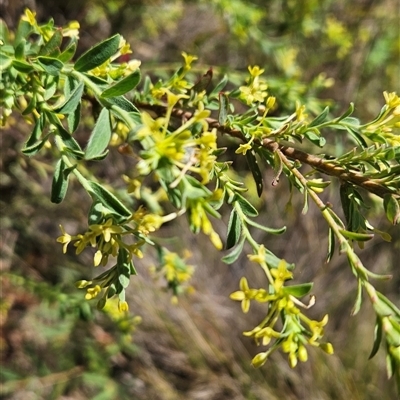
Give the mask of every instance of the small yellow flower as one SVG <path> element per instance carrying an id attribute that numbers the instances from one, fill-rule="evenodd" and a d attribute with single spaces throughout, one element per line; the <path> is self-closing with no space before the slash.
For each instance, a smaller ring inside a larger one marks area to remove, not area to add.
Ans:
<path id="1" fill-rule="evenodd" d="M 101 250 L 97 250 L 94 256 L 94 265 L 95 267 L 99 266 L 103 258 L 103 254 L 102 254 Z"/>
<path id="2" fill-rule="evenodd" d="M 66 233 L 62 225 L 60 225 L 60 229 L 63 235 L 57 238 L 57 242 L 62 243 L 63 245 L 63 253 L 65 254 L 67 250 L 68 245 L 71 241 L 72 240 L 72 236 Z"/>
<path id="3" fill-rule="evenodd" d="M 21 19 L 22 20 L 30 23 L 30 25 L 34 26 L 37 24 L 36 19 L 36 12 L 33 12 L 28 9 L 26 9 L 24 14 Z"/>
<path id="4" fill-rule="evenodd" d="M 265 70 L 260 68 L 260 67 L 256 65 L 257 66 L 253 66 L 255 67 L 248 66 L 248 70 L 249 70 L 251 76 L 254 77 L 255 77 L 259 76 L 264 73 Z"/>
<path id="5" fill-rule="evenodd" d="M 328 343 L 322 343 L 320 344 L 320 348 L 328 354 L 330 355 L 334 354 L 334 349 L 331 343 L 327 342 Z"/>
<path id="6" fill-rule="evenodd" d="M 264 365 L 267 360 L 268 356 L 268 352 L 260 352 L 262 353 L 258 353 L 253 359 L 251 363 L 252 363 L 253 367 L 258 368 Z"/>
<path id="7" fill-rule="evenodd" d="M 389 93 L 386 91 L 384 91 L 383 94 L 387 105 L 390 109 L 395 108 L 400 105 L 400 97 L 394 92 Z"/>
<path id="8" fill-rule="evenodd" d="M 234 152 L 237 154 L 241 154 L 245 155 L 249 149 L 250 151 L 252 147 L 250 143 L 248 142 L 244 144 L 240 144 L 239 148 Z"/>
<path id="9" fill-rule="evenodd" d="M 92 232 L 93 233 L 97 236 L 102 235 L 104 239 L 105 243 L 110 242 L 111 239 L 113 234 L 119 234 L 123 232 L 123 228 L 117 225 L 114 225 L 112 219 L 110 218 L 103 224 L 96 224 L 92 225 L 89 227 Z"/>
<path id="10" fill-rule="evenodd" d="M 328 320 L 328 315 L 326 314 L 320 322 L 318 321 L 313 320 L 308 323 L 310 329 L 312 333 L 312 337 L 308 340 L 310 344 L 315 344 L 317 340 L 323 336 L 324 332 L 324 331 L 323 327 L 327 324 Z"/>
<path id="11" fill-rule="evenodd" d="M 92 288 L 88 288 L 85 297 L 86 300 L 90 300 L 96 297 L 101 291 L 101 287 L 98 285 L 96 285 Z"/>
<path id="12" fill-rule="evenodd" d="M 271 275 L 275 278 L 274 287 L 277 292 L 280 290 L 286 280 L 291 279 L 293 278 L 293 274 L 289 271 L 287 269 L 287 265 L 286 261 L 282 259 L 279 263 L 277 268 L 275 269 L 271 269 Z"/>
<path id="13" fill-rule="evenodd" d="M 63 36 L 65 37 L 69 37 L 78 39 L 79 37 L 79 33 L 80 25 L 78 21 L 72 21 L 66 26 L 68 27 L 63 28 Z"/>
<path id="14" fill-rule="evenodd" d="M 261 264 L 265 263 L 265 258 L 266 252 L 265 254 L 265 249 L 264 245 L 260 245 L 258 249 L 257 254 L 249 255 L 248 256 L 249 260 L 253 262 L 255 262 Z"/>
<path id="15" fill-rule="evenodd" d="M 254 299 L 255 295 L 257 294 L 257 290 L 255 289 L 250 289 L 248 285 L 247 279 L 243 276 L 240 281 L 240 291 L 233 292 L 230 296 L 231 299 L 237 301 L 241 301 L 241 306 L 243 313 L 247 313 L 249 311 L 250 305 L 250 300 Z"/>
<path id="16" fill-rule="evenodd" d="M 127 302 L 125 301 L 119 301 L 118 304 L 118 310 L 121 312 L 127 312 L 129 310 L 129 306 Z"/>
<path id="17" fill-rule="evenodd" d="M 198 59 L 198 57 L 193 55 L 189 55 L 185 52 L 182 52 L 181 54 L 184 59 L 186 69 L 190 69 L 192 62 Z"/>

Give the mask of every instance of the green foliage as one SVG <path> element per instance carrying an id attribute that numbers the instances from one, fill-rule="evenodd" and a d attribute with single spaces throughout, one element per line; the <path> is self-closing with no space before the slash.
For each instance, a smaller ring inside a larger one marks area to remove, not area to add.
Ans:
<path id="1" fill-rule="evenodd" d="M 308 310 L 315 302 L 313 295 L 307 303 L 300 300 L 312 291 L 313 283 L 288 284 L 294 277 L 294 265 L 279 257 L 256 239 L 253 228 L 275 235 L 284 234 L 286 227 L 271 227 L 256 220 L 258 212 L 245 184 L 235 177 L 232 163 L 244 155 L 260 197 L 265 185 L 262 171 L 269 166 L 274 172 L 273 187 L 285 176 L 292 192 L 299 192 L 304 200 L 303 214 L 307 213 L 310 200 L 317 206 L 329 229 L 328 260 L 333 256 L 336 243 L 341 254 L 345 254 L 358 286 L 354 314 L 360 309 L 363 292 L 371 302 L 376 316 L 375 340 L 371 356 L 377 352 L 381 341 L 386 343 L 388 377 L 395 376 L 400 384 L 400 310 L 371 284 L 371 279 L 388 279 L 369 271 L 356 253 L 356 243 L 361 247 L 377 233 L 388 239 L 388 233 L 377 232 L 364 215 L 369 193 L 381 198 L 381 210 L 392 224 L 399 224 L 400 196 L 400 98 L 394 93 L 384 92 L 385 103 L 375 120 L 363 123 L 353 116 L 354 106 L 335 118 L 327 107 L 320 107 L 316 116 L 308 116 L 306 105 L 299 103 L 286 115 L 281 112 L 287 109 L 280 97 L 271 95 L 262 67 L 250 66 L 238 85 L 225 76 L 212 88 L 212 70 L 207 71 L 196 83 L 190 72 L 196 57 L 183 53 L 183 64 L 167 79 L 141 78 L 140 61 L 121 62 L 119 57 L 131 52 L 121 35 L 115 35 L 96 45 L 72 62 L 78 39 L 78 27 L 74 25 L 63 28 L 54 27 L 53 20 L 39 26 L 32 11 L 27 10 L 14 35 L 2 23 L 0 55 L 2 63 L 1 101 L 3 126 L 7 125 L 13 112 L 18 112 L 34 127 L 21 152 L 30 157 L 41 153 L 55 162 L 51 201 L 58 204 L 66 197 L 69 180 L 78 181 L 91 199 L 87 230 L 73 236 L 63 230 L 57 241 L 62 244 L 64 253 L 72 242 L 78 255 L 88 247 L 95 249 L 92 265 L 109 268 L 92 279 L 76 281 L 77 288 L 86 288 L 86 300 L 96 299 L 98 310 L 106 307 L 117 297 L 119 311 L 127 312 L 126 290 L 135 274 L 135 259 L 145 257 L 151 247 L 157 249 L 160 261 L 158 273 L 163 275 L 175 296 L 181 293 L 194 269 L 181 257 L 160 244 L 155 233 L 165 224 L 186 214 L 191 232 L 205 234 L 219 251 L 225 247 L 211 221 L 220 218 L 222 208 L 231 209 L 225 245 L 231 251 L 222 258 L 228 264 L 234 263 L 247 245 L 252 249 L 247 257 L 264 271 L 265 280 L 260 288 L 250 288 L 245 277 L 240 280 L 240 289 L 230 295 L 232 299 L 241 302 L 242 311 L 247 313 L 253 301 L 264 305 L 265 317 L 256 327 L 243 333 L 267 349 L 253 357 L 252 365 L 261 367 L 276 350 L 284 351 L 291 367 L 308 359 L 307 346 L 317 347 L 329 354 L 333 353 L 332 344 L 323 340 L 328 314 L 319 321 L 308 317 Z M 106 159 L 109 146 L 119 146 L 120 152 L 134 155 L 138 161 L 130 175 L 125 177 L 126 192 L 123 196 L 113 187 L 107 187 L 91 166 Z M 345 218 L 319 195 L 332 183 L 323 179 L 323 174 L 340 181 L 340 194 Z M 82 117 L 92 110 L 94 122 L 84 150 L 75 136 Z M 338 52 L 344 56 L 348 50 L 347 34 L 335 20 L 328 25 L 328 36 L 341 38 Z M 349 139 L 350 147 L 339 154 L 329 154 L 329 144 L 337 134 Z M 262 18 L 257 10 L 247 6 L 242 17 L 252 21 Z M 219 138 L 222 134 L 231 138 L 228 149 L 219 146 Z M 295 66 L 287 67 L 287 76 L 295 75 Z M 218 119 L 213 119 L 212 111 L 218 111 Z M 236 157 L 228 151 L 234 148 Z"/>

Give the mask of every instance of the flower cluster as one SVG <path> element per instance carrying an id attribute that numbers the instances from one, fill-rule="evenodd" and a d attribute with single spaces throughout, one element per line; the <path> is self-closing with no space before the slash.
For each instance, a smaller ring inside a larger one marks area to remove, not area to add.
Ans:
<path id="1" fill-rule="evenodd" d="M 268 95 L 267 91 L 268 85 L 262 80 L 258 77 L 264 72 L 264 69 L 261 69 L 257 66 L 251 67 L 249 66 L 250 77 L 247 82 L 247 86 L 242 86 L 239 88 L 241 93 L 239 98 L 248 104 L 248 105 L 252 105 L 256 103 L 263 103 Z"/>
<path id="2" fill-rule="evenodd" d="M 240 290 L 232 293 L 229 298 L 241 302 L 242 311 L 246 314 L 249 310 L 251 301 L 262 303 L 268 303 L 268 313 L 261 323 L 251 330 L 243 333 L 246 337 L 253 337 L 257 345 L 269 346 L 268 350 L 257 354 L 252 361 L 253 366 L 260 367 L 265 363 L 271 353 L 280 347 L 284 353 L 288 354 L 289 365 L 293 368 L 297 365 L 298 360 L 304 363 L 308 358 L 306 345 L 318 346 L 331 355 L 333 351 L 331 343 L 322 343 L 318 341 L 323 337 L 324 327 L 328 321 L 327 315 L 320 321 L 311 320 L 303 314 L 297 305 L 306 307 L 296 298 L 302 296 L 305 292 L 294 286 L 285 286 L 286 281 L 292 279 L 292 273 L 288 270 L 286 261 L 281 259 L 276 268 L 268 268 L 265 260 L 266 256 L 265 248 L 261 245 L 256 254 L 249 255 L 250 260 L 260 264 L 266 273 L 270 283 L 268 290 L 262 288 L 256 289 L 250 288 L 246 278 L 242 277 L 240 281 Z M 281 329 L 277 328 L 280 318 L 282 323 Z"/>

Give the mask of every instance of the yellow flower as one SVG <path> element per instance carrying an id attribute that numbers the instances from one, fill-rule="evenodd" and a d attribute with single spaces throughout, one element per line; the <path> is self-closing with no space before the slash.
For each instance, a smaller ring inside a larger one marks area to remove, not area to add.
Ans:
<path id="1" fill-rule="evenodd" d="M 110 242 L 113 233 L 114 234 L 119 234 L 123 232 L 123 228 L 117 225 L 113 225 L 113 221 L 110 217 L 104 224 L 96 224 L 92 225 L 89 227 L 92 232 L 97 236 L 102 235 L 104 239 L 105 243 Z"/>
<path id="2" fill-rule="evenodd" d="M 127 302 L 125 301 L 119 301 L 118 304 L 118 308 L 120 312 L 127 312 L 129 310 L 129 306 Z"/>
<path id="3" fill-rule="evenodd" d="M 69 37 L 78 39 L 79 37 L 79 33 L 80 25 L 78 21 L 71 21 L 67 26 L 66 28 L 63 28 L 63 36 L 65 37 Z"/>
<path id="4" fill-rule="evenodd" d="M 250 143 L 248 142 L 244 144 L 240 144 L 239 148 L 234 152 L 237 154 L 241 154 L 245 155 L 249 149 L 250 151 L 252 147 Z"/>
<path id="5" fill-rule="evenodd" d="M 320 322 L 313 320 L 311 320 L 308 324 L 310 329 L 312 333 L 312 337 L 309 339 L 309 343 L 314 345 L 318 339 L 322 337 L 324 333 L 324 331 L 323 327 L 327 324 L 328 320 L 328 315 L 326 314 Z"/>
<path id="6" fill-rule="evenodd" d="M 237 301 L 241 301 L 241 306 L 243 313 L 247 313 L 249 311 L 250 305 L 250 300 L 254 299 L 255 295 L 257 294 L 257 290 L 255 289 L 250 289 L 248 285 L 247 279 L 243 276 L 240 281 L 240 291 L 233 292 L 230 296 L 231 299 Z"/>
<path id="7" fill-rule="evenodd" d="M 258 249 L 258 250 L 257 254 L 249 255 L 248 256 L 249 260 L 257 263 L 261 264 L 265 263 L 265 258 L 266 252 L 265 254 L 265 249 L 264 245 L 260 245 Z"/>
<path id="8" fill-rule="evenodd" d="M 265 70 L 260 68 L 260 67 L 256 65 L 257 66 L 253 66 L 255 67 L 248 66 L 248 70 L 249 70 L 251 76 L 254 77 L 255 77 L 259 76 L 264 73 Z"/>
<path id="9" fill-rule="evenodd" d="M 101 287 L 98 285 L 96 285 L 92 288 L 88 288 L 85 297 L 86 300 L 90 300 L 96 297 L 101 291 Z"/>
<path id="10" fill-rule="evenodd" d="M 258 368 L 265 364 L 266 361 L 268 357 L 268 352 L 260 352 L 262 353 L 258 353 L 253 359 L 251 363 L 256 368 Z"/>
<path id="11" fill-rule="evenodd" d="M 289 271 L 287 269 L 287 265 L 286 261 L 282 259 L 279 263 L 277 268 L 275 269 L 271 269 L 271 275 L 275 278 L 274 287 L 276 292 L 278 292 L 281 288 L 286 280 L 291 279 L 293 278 L 293 274 Z"/>
<path id="12" fill-rule="evenodd" d="M 184 59 L 185 63 L 185 67 L 186 69 L 190 69 L 191 63 L 196 60 L 198 59 L 198 57 L 193 55 L 189 55 L 185 52 L 182 52 L 181 54 Z"/>
<path id="13" fill-rule="evenodd" d="M 63 245 L 63 253 L 65 254 L 67 250 L 68 245 L 71 241 L 72 240 L 72 236 L 66 233 L 62 225 L 60 225 L 60 229 L 63 235 L 57 238 L 57 242 L 62 243 Z"/>
<path id="14" fill-rule="evenodd" d="M 21 20 L 25 21 L 30 23 L 30 25 L 34 26 L 37 24 L 36 19 L 36 12 L 33 12 L 28 9 L 25 10 L 25 15 L 22 16 Z"/>
<path id="15" fill-rule="evenodd" d="M 383 93 L 386 103 L 390 109 L 395 108 L 398 106 L 400 106 L 400 97 L 398 96 L 397 96 L 396 92 L 393 92 L 389 93 L 386 91 L 383 92 Z"/>

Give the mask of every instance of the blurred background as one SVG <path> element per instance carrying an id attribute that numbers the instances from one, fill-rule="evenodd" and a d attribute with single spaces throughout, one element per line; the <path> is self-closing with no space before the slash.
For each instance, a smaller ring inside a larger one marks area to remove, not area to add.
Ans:
<path id="1" fill-rule="evenodd" d="M 270 186 L 274 172 L 264 169 L 266 187 L 260 199 L 254 198 L 261 212 L 257 221 L 275 227 L 288 226 L 284 236 L 272 237 L 259 232 L 257 239 L 281 257 L 296 264 L 296 283 L 313 281 L 317 303 L 309 314 L 319 321 L 327 311 L 331 318 L 326 328 L 326 338 L 336 347 L 333 357 L 311 349 L 308 362 L 290 370 L 285 355 L 276 353 L 262 369 L 253 369 L 249 363 L 259 349 L 241 332 L 251 329 L 263 316 L 261 307 L 253 307 L 248 315 L 241 314 L 240 304 L 229 300 L 229 294 L 236 290 L 241 276 L 246 275 L 252 287 L 261 287 L 265 284 L 263 274 L 243 256 L 232 266 L 225 265 L 206 237 L 191 235 L 184 218 L 166 226 L 159 234 L 173 251 L 191 250 L 188 263 L 197 266 L 193 281 L 194 293 L 182 297 L 174 305 L 162 282 L 149 273 L 158 260 L 151 253 L 136 265 L 139 275 L 131 280 L 128 299 L 131 315 L 122 318 L 111 305 L 103 312 L 92 311 L 92 306 L 72 284 L 79 279 L 91 279 L 93 272 L 90 249 L 77 257 L 71 247 L 65 256 L 56 240 L 60 222 L 71 235 L 84 231 L 89 200 L 76 183 L 71 185 L 66 200 L 60 205 L 50 204 L 51 166 L 45 158 L 25 158 L 19 150 L 31 128 L 15 115 L 11 125 L 1 131 L 1 241 L 0 245 L 1 291 L 1 399 L 96 399 L 224 400 L 255 399 L 396 399 L 394 382 L 386 380 L 384 351 L 368 362 L 373 340 L 374 317 L 367 299 L 358 316 L 349 317 L 355 298 L 356 283 L 345 259 L 337 255 L 326 265 L 327 227 L 312 204 L 306 216 L 302 215 L 302 197 L 294 195 L 290 213 L 285 205 L 289 201 L 288 186 L 283 178 L 277 187 Z M 265 69 L 264 77 L 279 101 L 279 113 L 294 109 L 296 100 L 306 103 L 309 110 L 317 112 L 328 103 L 335 115 L 345 110 L 351 100 L 357 105 L 355 115 L 363 120 L 372 119 L 384 104 L 382 91 L 400 91 L 400 50 L 399 3 L 395 0 L 315 1 L 178 0 L 174 1 L 98 0 L 2 0 L 0 15 L 12 30 L 26 6 L 35 11 L 41 23 L 53 17 L 57 26 L 76 19 L 81 24 L 79 53 L 116 32 L 121 33 L 131 45 L 134 57 L 142 61 L 142 72 L 162 77 L 171 73 L 180 64 L 182 51 L 198 55 L 194 73 L 203 74 L 212 65 L 216 78 L 229 70 L 233 83 L 243 82 L 248 65 L 258 65 Z M 376 287 L 398 304 L 400 285 L 399 257 L 400 241 L 399 229 L 391 226 L 382 213 L 379 199 L 366 196 L 369 207 L 366 211 L 374 227 L 391 233 L 393 242 L 389 245 L 377 236 L 358 253 L 366 266 L 375 272 L 392 273 L 394 277 L 390 282 L 377 282 Z M 120 174 L 129 174 L 130 164 L 113 149 L 106 160 L 95 167 L 97 175 L 123 189 Z M 338 183 L 334 182 L 324 196 L 339 210 Z M 340 151 L 348 145 L 342 137 L 332 137 L 332 151 Z M 216 221 L 216 230 L 224 237 L 229 216 L 223 215 L 222 221 Z M 239 161 L 236 166 L 243 179 L 251 179 Z"/>

